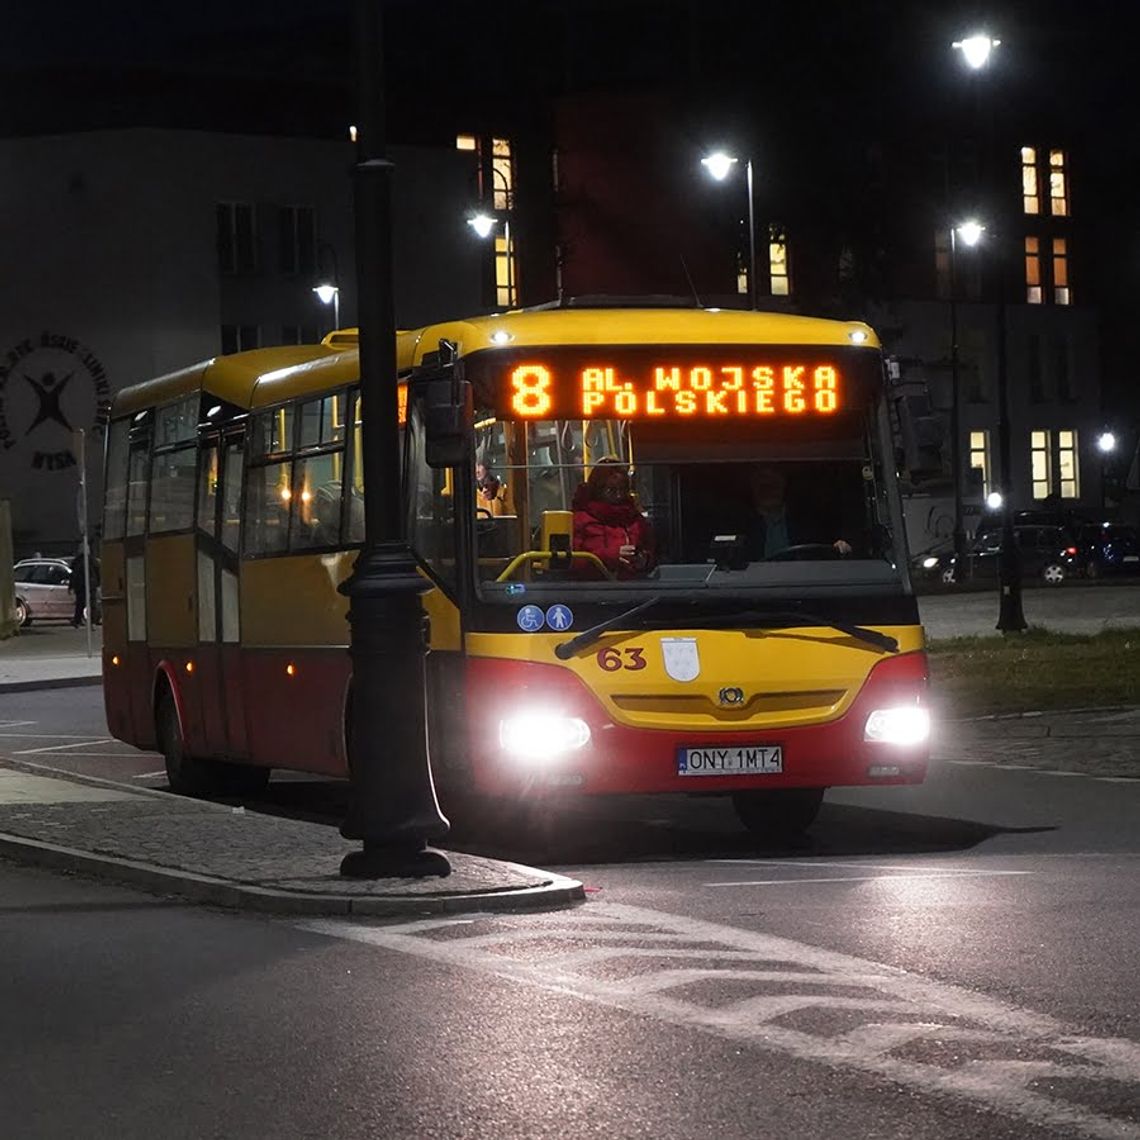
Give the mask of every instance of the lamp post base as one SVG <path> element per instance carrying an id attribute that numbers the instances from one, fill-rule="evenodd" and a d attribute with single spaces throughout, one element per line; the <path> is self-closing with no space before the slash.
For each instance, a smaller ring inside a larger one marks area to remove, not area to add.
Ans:
<path id="1" fill-rule="evenodd" d="M 444 853 L 425 847 L 415 847 L 407 845 L 376 844 L 365 842 L 362 849 L 350 852 L 343 859 L 340 866 L 340 876 L 347 878 L 364 879 L 446 877 L 452 872 L 450 864 Z"/>

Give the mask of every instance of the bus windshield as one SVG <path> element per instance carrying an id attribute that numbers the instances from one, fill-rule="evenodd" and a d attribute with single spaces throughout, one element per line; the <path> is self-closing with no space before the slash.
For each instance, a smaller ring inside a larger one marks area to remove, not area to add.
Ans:
<path id="1" fill-rule="evenodd" d="M 475 554 L 480 593 L 487 600 L 517 594 L 520 581 L 532 588 L 547 583 L 565 590 L 748 589 L 752 587 L 897 581 L 900 558 L 891 529 L 875 416 L 869 402 L 866 411 L 830 421 L 826 431 L 767 432 L 700 429 L 697 425 L 664 425 L 618 419 L 563 419 L 514 421 L 496 418 L 490 408 L 477 418 L 474 470 Z"/>

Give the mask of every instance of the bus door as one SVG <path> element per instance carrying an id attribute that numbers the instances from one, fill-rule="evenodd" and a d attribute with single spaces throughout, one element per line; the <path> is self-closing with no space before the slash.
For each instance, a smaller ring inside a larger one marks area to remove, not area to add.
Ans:
<path id="1" fill-rule="evenodd" d="M 209 754 L 240 759 L 248 753 L 240 643 L 239 568 L 240 513 L 243 487 L 244 426 L 226 431 L 205 433 L 200 442 L 199 500 L 197 564 L 199 607 L 199 656 L 203 672 L 202 693 L 210 695 L 203 703 L 204 729 Z"/>

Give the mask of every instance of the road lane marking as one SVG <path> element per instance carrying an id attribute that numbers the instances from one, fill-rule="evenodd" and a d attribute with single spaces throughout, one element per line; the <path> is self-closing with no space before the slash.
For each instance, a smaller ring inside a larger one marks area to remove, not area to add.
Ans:
<path id="1" fill-rule="evenodd" d="M 820 883 L 891 881 L 922 879 L 962 878 L 964 876 L 996 876 L 1031 875 L 1037 872 L 1012 870 L 980 870 L 972 872 L 937 872 L 887 875 L 822 877 L 782 879 L 731 881 L 704 883 L 704 887 L 725 887 L 802 885 Z"/>
<path id="2" fill-rule="evenodd" d="M 1028 1086 L 1057 1074 L 1140 1085 L 1140 1046 L 1129 1040 L 1082 1036 L 1050 1017 L 957 986 L 922 979 L 902 969 L 773 936 L 623 904 L 595 903 L 571 915 L 484 915 L 429 919 L 386 925 L 327 919 L 293 920 L 295 927 L 482 973 L 816 1063 L 868 1073 L 929 1094 L 956 1096 L 1030 1124 L 1098 1140 L 1140 1140 L 1140 1125 Z M 795 1028 L 796 1013 L 819 1008 L 845 1010 L 863 1023 L 832 1034 Z M 894 1054 L 907 1046 L 939 1048 L 948 1040 L 955 1042 L 951 1066 Z M 739 1000 L 710 1004 L 693 995 L 693 987 L 708 982 L 741 986 Z M 566 941 L 565 954 L 535 956 L 533 945 Z M 624 969 L 604 975 L 598 970 L 619 959 Z M 1058 1056 L 1073 1063 L 1059 1067 Z M 973 1046 L 983 1057 L 968 1056 Z"/>
<path id="3" fill-rule="evenodd" d="M 90 735 L 86 734 L 44 733 L 8 733 L 0 732 L 0 739 L 45 739 L 68 740 L 90 740 Z"/>
<path id="4" fill-rule="evenodd" d="M 718 864 L 786 867 L 790 866 L 810 868 L 827 867 L 837 867 L 846 869 L 895 871 L 909 873 L 915 871 L 915 864 L 899 865 L 847 860 L 781 859 L 722 858 L 703 861 L 709 864 Z M 934 870 L 944 873 L 955 872 L 961 874 L 969 874 L 976 873 L 975 869 L 967 868 L 938 867 Z"/>
<path id="5" fill-rule="evenodd" d="M 134 774 L 129 778 L 133 779 L 143 779 L 159 777 L 166 777 L 167 773 L 165 769 L 158 771 L 138 774 Z"/>
<path id="6" fill-rule="evenodd" d="M 29 720 L 16 720 L 12 721 L 0 721 L 0 728 L 7 728 L 31 726 L 36 724 L 37 722 Z"/>
<path id="7" fill-rule="evenodd" d="M 93 745 L 110 743 L 114 742 L 114 738 L 107 738 L 89 739 L 83 741 L 79 743 L 69 742 L 65 744 L 28 749 L 16 750 L 11 755 L 18 756 L 56 752 L 72 748 L 81 748 L 88 744 Z"/>

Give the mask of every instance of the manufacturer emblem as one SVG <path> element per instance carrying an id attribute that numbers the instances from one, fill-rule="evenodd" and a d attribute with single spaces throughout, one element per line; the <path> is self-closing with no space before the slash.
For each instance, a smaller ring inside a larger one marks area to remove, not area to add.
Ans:
<path id="1" fill-rule="evenodd" d="M 728 706 L 734 706 L 743 704 L 745 695 L 743 689 L 736 687 L 725 687 L 719 690 L 718 697 L 720 704 Z"/>

